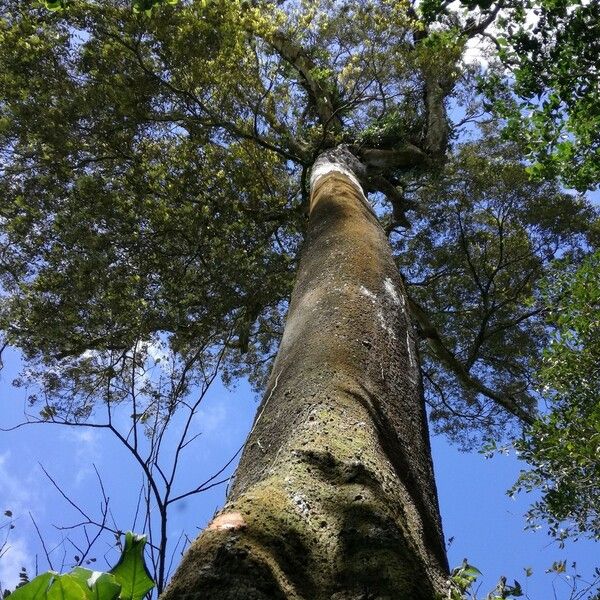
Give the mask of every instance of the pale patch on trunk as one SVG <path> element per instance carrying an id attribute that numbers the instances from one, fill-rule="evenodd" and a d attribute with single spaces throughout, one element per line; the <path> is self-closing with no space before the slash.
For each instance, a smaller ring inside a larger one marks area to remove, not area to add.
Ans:
<path id="1" fill-rule="evenodd" d="M 414 354 L 413 345 L 412 347 L 413 341 L 410 337 L 408 329 L 406 335 L 406 343 L 410 366 L 410 372 L 408 375 L 410 381 L 416 384 L 418 383 L 418 376 L 414 378 L 412 374 L 419 371 L 419 367 Z"/>
<path id="2" fill-rule="evenodd" d="M 230 512 L 222 513 L 212 520 L 207 529 L 210 530 L 233 530 L 244 529 L 247 525 L 240 512 Z"/>
<path id="3" fill-rule="evenodd" d="M 373 303 L 375 302 L 377 298 L 375 294 L 362 285 L 359 287 L 361 294 L 362 294 L 370 299 Z"/>
<path id="4" fill-rule="evenodd" d="M 401 301 L 399 296 L 391 279 L 386 278 L 384 282 L 384 286 L 385 290 L 392 300 L 395 305 L 400 305 Z"/>
<path id="5" fill-rule="evenodd" d="M 395 335 L 393 328 L 389 326 L 387 321 L 382 311 L 379 309 L 377 312 L 377 316 L 381 326 L 384 331 L 394 340 L 396 336 Z"/>
<path id="6" fill-rule="evenodd" d="M 314 190 L 318 182 L 324 177 L 333 172 L 341 174 L 347 178 L 357 190 L 365 201 L 366 200 L 362 186 L 357 178 L 352 171 L 340 162 L 333 161 L 326 157 L 320 157 L 315 163 L 312 169 L 310 179 L 310 185 L 311 191 Z"/>

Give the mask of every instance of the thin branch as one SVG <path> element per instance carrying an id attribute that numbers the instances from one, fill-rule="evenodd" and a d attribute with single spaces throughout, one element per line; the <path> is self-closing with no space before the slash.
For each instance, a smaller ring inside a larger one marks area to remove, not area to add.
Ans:
<path id="1" fill-rule="evenodd" d="M 484 33 L 488 26 L 492 24 L 501 9 L 504 5 L 505 2 L 499 1 L 493 9 L 478 22 L 474 20 L 467 25 L 461 32 L 464 35 L 469 38 L 473 37 L 476 35 Z"/>
<path id="2" fill-rule="evenodd" d="M 43 463 L 37 463 L 53 486 L 66 501 L 89 522 L 91 523 L 92 521 L 90 517 L 75 503 L 68 497 L 62 489 L 48 472 L 42 464 Z"/>
<path id="3" fill-rule="evenodd" d="M 498 393 L 485 385 L 477 378 L 470 373 L 467 369 L 446 346 L 442 340 L 440 334 L 430 320 L 425 311 L 416 301 L 409 297 L 409 304 L 411 312 L 419 325 L 422 333 L 436 357 L 453 373 L 463 385 L 493 400 L 525 423 L 531 425 L 534 421 L 533 415 L 522 409 L 512 397 Z"/>
<path id="4" fill-rule="evenodd" d="M 182 499 L 201 492 L 204 491 L 229 480 L 231 478 L 228 478 L 214 484 L 210 484 L 229 467 L 234 461 L 243 449 L 245 445 L 242 445 L 228 461 L 215 474 L 192 490 L 181 494 L 168 500 L 166 504 L 170 504 L 178 501 Z"/>
<path id="5" fill-rule="evenodd" d="M 43 538 L 41 534 L 38 526 L 30 511 L 29 511 L 29 515 L 32 521 L 43 549 L 49 566 L 52 571 L 54 569 L 49 553 L 47 549 Z"/>

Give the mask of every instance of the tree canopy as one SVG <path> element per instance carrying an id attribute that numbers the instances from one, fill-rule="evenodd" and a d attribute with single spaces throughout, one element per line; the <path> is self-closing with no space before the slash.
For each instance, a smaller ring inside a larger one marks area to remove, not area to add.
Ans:
<path id="1" fill-rule="evenodd" d="M 536 177 L 554 177 L 558 175 L 571 187 L 581 190 L 597 187 L 600 176 L 598 168 L 600 155 L 599 96 L 600 75 L 597 64 L 600 51 L 600 4 L 596 1 L 575 0 L 503 1 L 497 2 L 464 0 L 460 3 L 468 10 L 471 30 L 477 30 L 493 45 L 496 62 L 481 79 L 480 86 L 496 114 L 507 120 L 505 134 L 519 142 L 530 161 L 529 172 Z M 426 0 L 421 4 L 424 17 L 430 22 L 444 23 L 449 26 L 456 22 L 456 11 L 450 8 L 452 3 L 439 0 Z M 481 22 L 470 15 L 488 15 L 485 31 L 481 29 Z"/>
<path id="2" fill-rule="evenodd" d="M 544 288 L 544 297 L 549 307 L 549 319 L 556 327 L 555 334 L 544 354 L 539 379 L 549 397 L 547 414 L 537 421 L 531 435 L 520 440 L 517 447 L 533 468 L 524 472 L 514 489 L 542 489 L 542 499 L 534 504 L 528 515 L 529 521 L 535 526 L 542 518 L 550 523 L 552 533 L 561 540 L 572 534 L 600 538 L 599 473 L 598 451 L 600 440 L 600 405 L 598 401 L 600 350 L 599 341 L 600 315 L 600 290 L 598 284 L 600 272 L 600 255 L 596 253 L 587 258 L 578 269 L 567 262 L 554 272 Z"/>
<path id="3" fill-rule="evenodd" d="M 578 263 L 598 245 L 598 214 L 583 196 L 566 193 L 553 175 L 582 190 L 598 182 L 597 13 L 599 3 L 543 2 L 531 7 L 538 20 L 530 27 L 528 4 L 507 2 L 466 2 L 456 10 L 447 2 L 302 0 L 273 2 L 217 0 L 159 2 L 148 0 L 97 2 L 58 0 L 39 5 L 7 0 L 0 6 L 0 194 L 0 325 L 5 343 L 21 348 L 31 363 L 21 382 L 36 382 L 43 418 L 88 418 L 99 399 L 119 400 L 132 371 L 151 358 L 152 344 L 168 347 L 189 382 L 218 346 L 227 353 L 226 378 L 246 373 L 259 389 L 279 338 L 304 229 L 308 173 L 314 159 L 325 149 L 345 143 L 366 166 L 366 185 L 385 224 L 410 293 L 412 312 L 420 333 L 428 402 L 434 427 L 466 446 L 511 431 L 506 422 L 533 422 L 538 391 L 536 372 L 551 335 L 542 283 L 558 257 Z M 483 36 L 499 48 L 487 70 L 465 59 L 467 49 Z M 131 355 L 140 341 L 146 350 Z"/>

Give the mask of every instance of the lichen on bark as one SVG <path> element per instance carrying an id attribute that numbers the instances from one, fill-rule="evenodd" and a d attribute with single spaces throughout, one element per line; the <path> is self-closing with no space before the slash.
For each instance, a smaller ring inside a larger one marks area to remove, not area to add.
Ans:
<path id="1" fill-rule="evenodd" d="M 312 184 L 309 227 L 283 336 L 267 390 L 245 448 L 225 508 L 192 545 L 162 599 L 239 599 L 355 600 L 371 598 L 382 600 L 433 600 L 445 591 L 447 568 L 434 480 L 416 348 L 404 290 L 385 236 L 362 191 L 357 160 L 343 150 L 322 156 L 315 165 Z"/>

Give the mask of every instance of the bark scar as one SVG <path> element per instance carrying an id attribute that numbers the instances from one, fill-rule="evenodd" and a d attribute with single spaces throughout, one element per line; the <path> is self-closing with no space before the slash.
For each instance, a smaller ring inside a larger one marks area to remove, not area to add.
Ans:
<path id="1" fill-rule="evenodd" d="M 232 512 L 227 512 L 219 515 L 213 519 L 207 528 L 207 530 L 237 530 L 246 528 L 247 524 L 239 511 L 234 511 Z"/>

